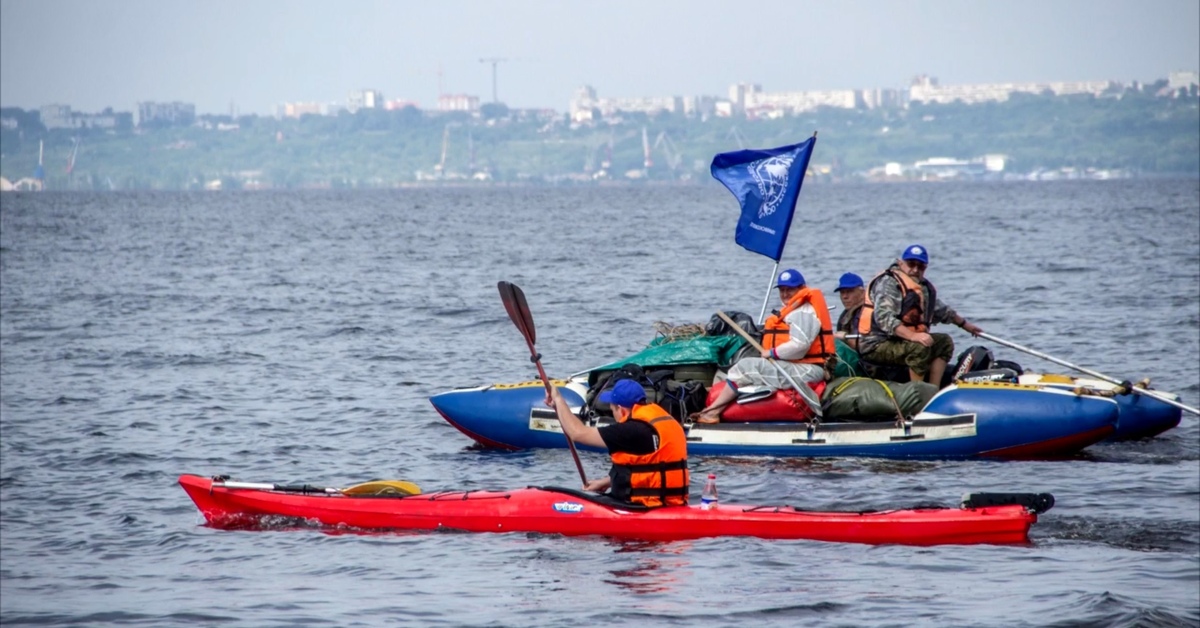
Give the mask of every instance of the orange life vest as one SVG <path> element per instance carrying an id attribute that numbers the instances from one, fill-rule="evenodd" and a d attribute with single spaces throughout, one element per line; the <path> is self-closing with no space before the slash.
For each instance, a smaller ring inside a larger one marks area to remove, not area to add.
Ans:
<path id="1" fill-rule="evenodd" d="M 829 315 L 829 310 L 822 293 L 816 289 L 804 286 L 777 313 L 773 312 L 764 324 L 762 346 L 766 349 L 773 349 L 790 340 L 790 329 L 785 319 L 791 313 L 806 303 L 811 304 L 820 323 L 821 329 L 816 339 L 809 345 L 807 353 L 801 359 L 790 361 L 823 365 L 827 357 L 836 354 L 836 349 L 832 322 Z"/>
<path id="2" fill-rule="evenodd" d="M 643 421 L 655 429 L 658 435 L 659 448 L 650 454 L 638 455 L 621 452 L 611 453 L 613 465 L 610 475 L 612 479 L 611 494 L 616 498 L 651 507 L 687 504 L 690 480 L 687 465 L 686 435 L 680 423 L 659 406 L 655 404 L 635 405 L 628 420 Z"/>
<path id="3" fill-rule="evenodd" d="M 887 274 L 896 279 L 901 293 L 900 320 L 902 325 L 916 332 L 927 332 L 932 325 L 933 311 L 933 304 L 936 304 L 936 289 L 927 279 L 919 283 L 908 275 L 895 267 L 891 267 L 872 278 L 860 315 L 858 330 L 861 335 L 867 335 L 872 333 L 883 334 L 882 330 L 874 321 L 874 307 L 871 292 L 878 281 Z M 927 303 L 922 284 L 929 289 L 929 298 Z"/>

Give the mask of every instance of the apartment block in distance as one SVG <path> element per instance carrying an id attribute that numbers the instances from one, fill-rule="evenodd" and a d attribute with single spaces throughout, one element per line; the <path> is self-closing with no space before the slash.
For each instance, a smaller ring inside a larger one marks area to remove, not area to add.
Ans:
<path id="1" fill-rule="evenodd" d="M 195 119 L 195 105 L 191 103 L 176 102 L 162 103 L 150 101 L 138 102 L 138 127 L 153 126 L 184 126 L 192 124 Z"/>

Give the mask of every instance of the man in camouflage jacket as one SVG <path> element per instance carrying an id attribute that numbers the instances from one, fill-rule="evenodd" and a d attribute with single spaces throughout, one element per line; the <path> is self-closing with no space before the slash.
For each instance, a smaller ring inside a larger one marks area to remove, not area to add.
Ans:
<path id="1" fill-rule="evenodd" d="M 940 387 L 945 368 L 954 353 L 954 343 L 948 334 L 934 333 L 904 324 L 905 300 L 900 282 L 893 273 L 902 273 L 922 288 L 921 303 L 933 303 L 931 310 L 921 315 L 927 327 L 936 324 L 954 324 L 974 335 L 982 333 L 982 329 L 966 320 L 937 297 L 935 287 L 923 277 L 928 264 L 928 252 L 921 245 L 912 245 L 905 250 L 896 262 L 872 281 L 869 290 L 868 306 L 872 306 L 870 330 L 859 339 L 859 353 L 867 362 L 883 365 L 908 366 L 911 381 L 926 381 Z"/>

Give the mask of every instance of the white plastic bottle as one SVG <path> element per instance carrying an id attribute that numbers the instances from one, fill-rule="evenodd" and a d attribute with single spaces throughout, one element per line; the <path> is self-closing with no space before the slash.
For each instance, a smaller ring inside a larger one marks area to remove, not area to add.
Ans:
<path id="1" fill-rule="evenodd" d="M 714 473 L 709 473 L 702 492 L 700 510 L 709 510 L 716 509 L 718 505 L 718 494 L 716 484 L 716 477 Z"/>

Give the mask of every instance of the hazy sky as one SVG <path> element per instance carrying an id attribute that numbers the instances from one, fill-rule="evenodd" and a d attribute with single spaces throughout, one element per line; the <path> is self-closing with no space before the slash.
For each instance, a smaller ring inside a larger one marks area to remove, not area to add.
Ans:
<path id="1" fill-rule="evenodd" d="M 0 105 L 28 108 L 59 102 L 88 113 L 108 106 L 129 111 L 141 100 L 194 102 L 198 113 L 228 113 L 233 102 L 240 112 L 265 114 L 284 101 L 344 102 L 350 89 L 369 88 L 433 109 L 441 82 L 445 92 L 478 95 L 483 103 L 492 100 L 491 65 L 478 61 L 485 56 L 507 58 L 498 67 L 499 99 L 514 107 L 550 107 L 564 111 L 575 88 L 589 83 L 603 96 L 725 95 L 732 82 L 755 82 L 768 91 L 903 87 L 916 73 L 937 76 L 942 84 L 1071 80 L 1155 80 L 1174 70 L 1196 71 L 1200 65 L 1200 3 L 1196 0 L 695 0 L 499 1 L 423 0 L 419 2 L 274 0 L 0 0 Z"/>

